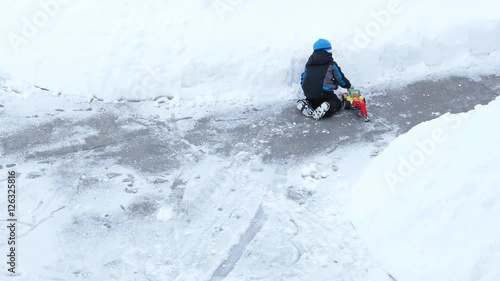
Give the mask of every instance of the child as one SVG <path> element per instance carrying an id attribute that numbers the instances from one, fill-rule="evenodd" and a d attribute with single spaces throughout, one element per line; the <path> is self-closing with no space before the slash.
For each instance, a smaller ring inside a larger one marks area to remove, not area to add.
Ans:
<path id="1" fill-rule="evenodd" d="M 306 99 L 297 101 L 297 107 L 305 116 L 313 118 L 317 120 L 330 116 L 342 107 L 342 103 L 334 92 L 339 86 L 346 89 L 351 88 L 351 83 L 345 76 L 338 65 L 334 60 L 332 56 L 332 47 L 329 41 L 324 39 L 320 39 L 313 45 L 314 51 L 310 57 L 301 76 L 301 83 Z"/>

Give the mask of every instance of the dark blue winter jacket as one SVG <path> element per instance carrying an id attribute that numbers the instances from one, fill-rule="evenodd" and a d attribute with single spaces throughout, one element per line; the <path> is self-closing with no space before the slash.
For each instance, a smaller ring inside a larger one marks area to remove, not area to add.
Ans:
<path id="1" fill-rule="evenodd" d="M 345 76 L 338 65 L 333 59 L 332 54 L 324 50 L 320 50 L 314 52 L 310 57 L 307 63 L 304 71 L 301 76 L 301 84 L 306 98 L 322 98 L 330 96 L 333 94 L 334 90 L 338 89 L 339 86 L 346 89 L 351 88 L 351 83 Z"/>

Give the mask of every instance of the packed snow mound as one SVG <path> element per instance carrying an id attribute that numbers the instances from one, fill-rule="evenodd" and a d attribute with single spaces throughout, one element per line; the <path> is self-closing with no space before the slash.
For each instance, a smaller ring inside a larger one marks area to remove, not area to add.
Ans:
<path id="1" fill-rule="evenodd" d="M 472 112 L 453 115 L 447 114 L 437 119 L 419 125 L 393 141 L 385 151 L 373 161 L 353 190 L 352 215 L 354 225 L 367 243 L 370 250 L 391 275 L 398 280 L 410 281 L 433 280 L 447 280 L 451 281 L 466 280 L 495 281 L 500 280 L 500 226 L 497 221 L 500 210 L 500 180 L 498 176 L 500 152 L 497 148 L 500 141 L 500 134 L 493 123 L 500 109 L 500 97 L 486 106 L 478 106 Z"/>
<path id="2" fill-rule="evenodd" d="M 500 2 L 492 0 L 464 1 L 405 1 L 401 0 L 347 1 L 342 2 L 326 0 L 289 2 L 282 0 L 275 1 L 255 0 L 151 0 L 146 2 L 127 0 L 42 0 L 35 2 L 10 0 L 0 2 L 1 32 L 4 36 L 0 48 L 0 73 L 11 78 L 73 95 L 96 97 L 112 100 L 123 98 L 133 100 L 153 99 L 159 96 L 169 97 L 170 103 L 200 105 L 223 101 L 262 100 L 289 98 L 300 94 L 299 77 L 315 40 L 322 38 L 330 39 L 334 47 L 334 55 L 353 83 L 358 86 L 389 80 L 414 79 L 430 73 L 463 69 L 487 71 L 498 68 L 500 41 Z"/>

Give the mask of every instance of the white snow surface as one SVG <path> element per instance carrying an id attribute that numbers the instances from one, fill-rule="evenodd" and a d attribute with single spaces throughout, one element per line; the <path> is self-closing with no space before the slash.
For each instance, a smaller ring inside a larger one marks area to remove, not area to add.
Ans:
<path id="1" fill-rule="evenodd" d="M 262 100 L 270 101 L 300 94 L 298 81 L 314 41 L 320 38 L 329 39 L 333 44 L 335 57 L 355 86 L 419 79 L 427 75 L 438 73 L 467 72 L 471 73 L 488 72 L 498 69 L 500 38 L 500 3 L 493 0 L 459 1 L 410 1 L 404 0 L 344 1 L 340 2 L 325 0 L 291 2 L 287 1 L 243 0 L 151 0 L 146 2 L 129 0 L 55 0 L 23 1 L 8 0 L 0 2 L 0 33 L 3 39 L 0 43 L 0 72 L 5 77 L 48 88 L 55 92 L 86 97 L 96 96 L 109 101 L 120 99 L 139 100 L 169 97 L 168 103 L 179 106 Z"/>
<path id="2" fill-rule="evenodd" d="M 453 115 L 447 114 L 437 119 L 420 124 L 407 133 L 394 140 L 382 154 L 371 162 L 360 181 L 353 187 L 352 206 L 353 222 L 358 231 L 382 266 L 398 280 L 410 281 L 433 280 L 459 281 L 464 280 L 493 281 L 500 280 L 500 227 L 497 220 L 500 210 L 500 198 L 498 168 L 500 134 L 492 122 L 500 109 L 500 98 L 485 106 L 478 106 L 471 112 Z"/>
<path id="3" fill-rule="evenodd" d="M 497 224 L 500 207 L 499 181 L 496 176 L 499 138 L 494 121 L 500 106 L 499 99 L 487 106 L 480 106 L 473 112 L 454 115 L 448 114 L 420 125 L 390 144 L 387 150 L 372 161 L 371 150 L 386 146 L 385 142 L 341 149 L 338 158 L 315 156 L 287 168 L 264 164 L 258 156 L 242 153 L 230 160 L 218 154 L 186 166 L 185 170 L 166 175 L 147 175 L 109 160 L 96 168 L 92 162 L 84 162 L 85 150 L 76 154 L 85 165 L 73 171 L 74 159 L 65 158 L 55 164 L 24 160 L 22 155 L 8 156 L 1 164 L 23 162 L 15 167 L 27 176 L 22 179 L 21 217 L 25 218 L 19 229 L 20 272 L 16 280 L 70 280 L 117 280 L 220 280 L 224 274 L 224 261 L 240 250 L 231 246 L 241 244 L 245 251 L 224 280 L 389 280 L 387 272 L 399 281 L 426 280 L 459 280 L 500 281 L 500 229 Z M 6 121 L 0 128 L 1 136 L 62 116 L 76 120 L 91 116 L 94 111 L 87 111 L 95 97 L 109 101 L 122 100 L 122 106 L 137 106 L 144 120 L 191 117 L 201 110 L 182 110 L 188 106 L 206 106 L 206 111 L 300 96 L 299 76 L 316 40 L 321 37 L 331 40 L 335 57 L 355 86 L 403 83 L 433 75 L 497 73 L 500 69 L 500 3 L 492 0 L 463 1 L 401 0 L 339 1 L 189 0 L 158 0 L 142 1 L 55 0 L 25 1 L 7 0 L 0 2 L 0 79 L 0 112 Z M 84 142 L 96 134 L 86 126 L 76 126 L 73 135 L 60 131 L 61 141 L 46 144 L 45 150 Z M 162 181 L 181 185 L 165 196 Z M 173 200 L 183 188 L 186 206 Z M 147 103 L 127 103 L 123 100 L 155 100 Z M 0 276 L 10 278 L 3 263 Z M 357 176 L 370 165 L 358 183 Z M 137 123 L 124 129 L 135 131 Z M 51 89 L 45 92 L 31 85 Z M 67 111 L 47 114 L 62 108 Z M 126 184 L 133 180 L 134 189 Z"/>
<path id="4" fill-rule="evenodd" d="M 207 145 L 183 155 L 184 166 L 178 170 L 156 173 L 145 173 L 112 159 L 92 160 L 93 150 L 83 150 L 51 160 L 25 159 L 24 153 L 5 155 L 1 145 L 3 173 L 7 164 L 17 163 L 15 168 L 21 176 L 18 187 L 18 265 L 16 275 L 9 275 L 7 262 L 0 265 L 0 279 L 25 281 L 40 280 L 142 280 L 225 280 L 230 281 L 253 280 L 359 280 L 390 281 L 385 271 L 367 251 L 362 241 L 351 225 L 347 205 L 353 180 L 352 171 L 365 168 L 374 147 L 370 144 L 359 144 L 333 154 L 314 156 L 291 165 L 265 164 L 260 156 L 244 151 L 229 158 L 223 155 L 204 155 L 212 149 Z M 109 104 L 100 102 L 78 102 L 63 96 L 51 95 L 44 91 L 9 82 L 7 87 L 0 86 L 0 114 L 5 125 L 0 127 L 2 139 L 19 131 L 32 132 L 39 125 L 56 120 L 76 122 L 68 131 L 59 126 L 49 129 L 50 133 L 38 132 L 37 136 L 54 135 L 55 142 L 39 145 L 40 150 L 61 148 L 91 142 L 94 131 L 78 122 L 91 117 L 106 107 L 110 114 L 122 106 L 141 106 L 142 103 Z M 122 127 L 126 132 L 141 128 L 138 124 L 155 119 L 137 113 L 132 124 Z M 0 252 L 7 253 L 7 239 L 1 239 Z M 0 184 L 5 186 L 6 178 L 4 174 L 0 179 Z M 0 202 L 0 206 L 7 206 L 5 197 Z M 120 149 L 119 145 L 105 150 Z M 382 139 L 378 146 L 387 144 Z M 243 142 L 234 145 L 243 147 Z"/>

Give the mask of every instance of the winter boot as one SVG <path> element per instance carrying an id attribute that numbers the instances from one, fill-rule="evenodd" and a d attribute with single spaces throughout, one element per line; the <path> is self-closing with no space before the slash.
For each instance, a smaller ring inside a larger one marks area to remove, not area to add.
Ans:
<path id="1" fill-rule="evenodd" d="M 328 112 L 330 108 L 330 104 L 328 102 L 324 102 L 317 108 L 316 108 L 312 114 L 312 116 L 315 120 L 319 120 L 324 117 L 324 115 Z"/>
<path id="2" fill-rule="evenodd" d="M 301 111 L 304 116 L 308 117 L 312 117 L 313 113 L 313 111 L 308 102 L 306 101 L 308 100 L 298 100 L 297 103 L 297 109 Z"/>

